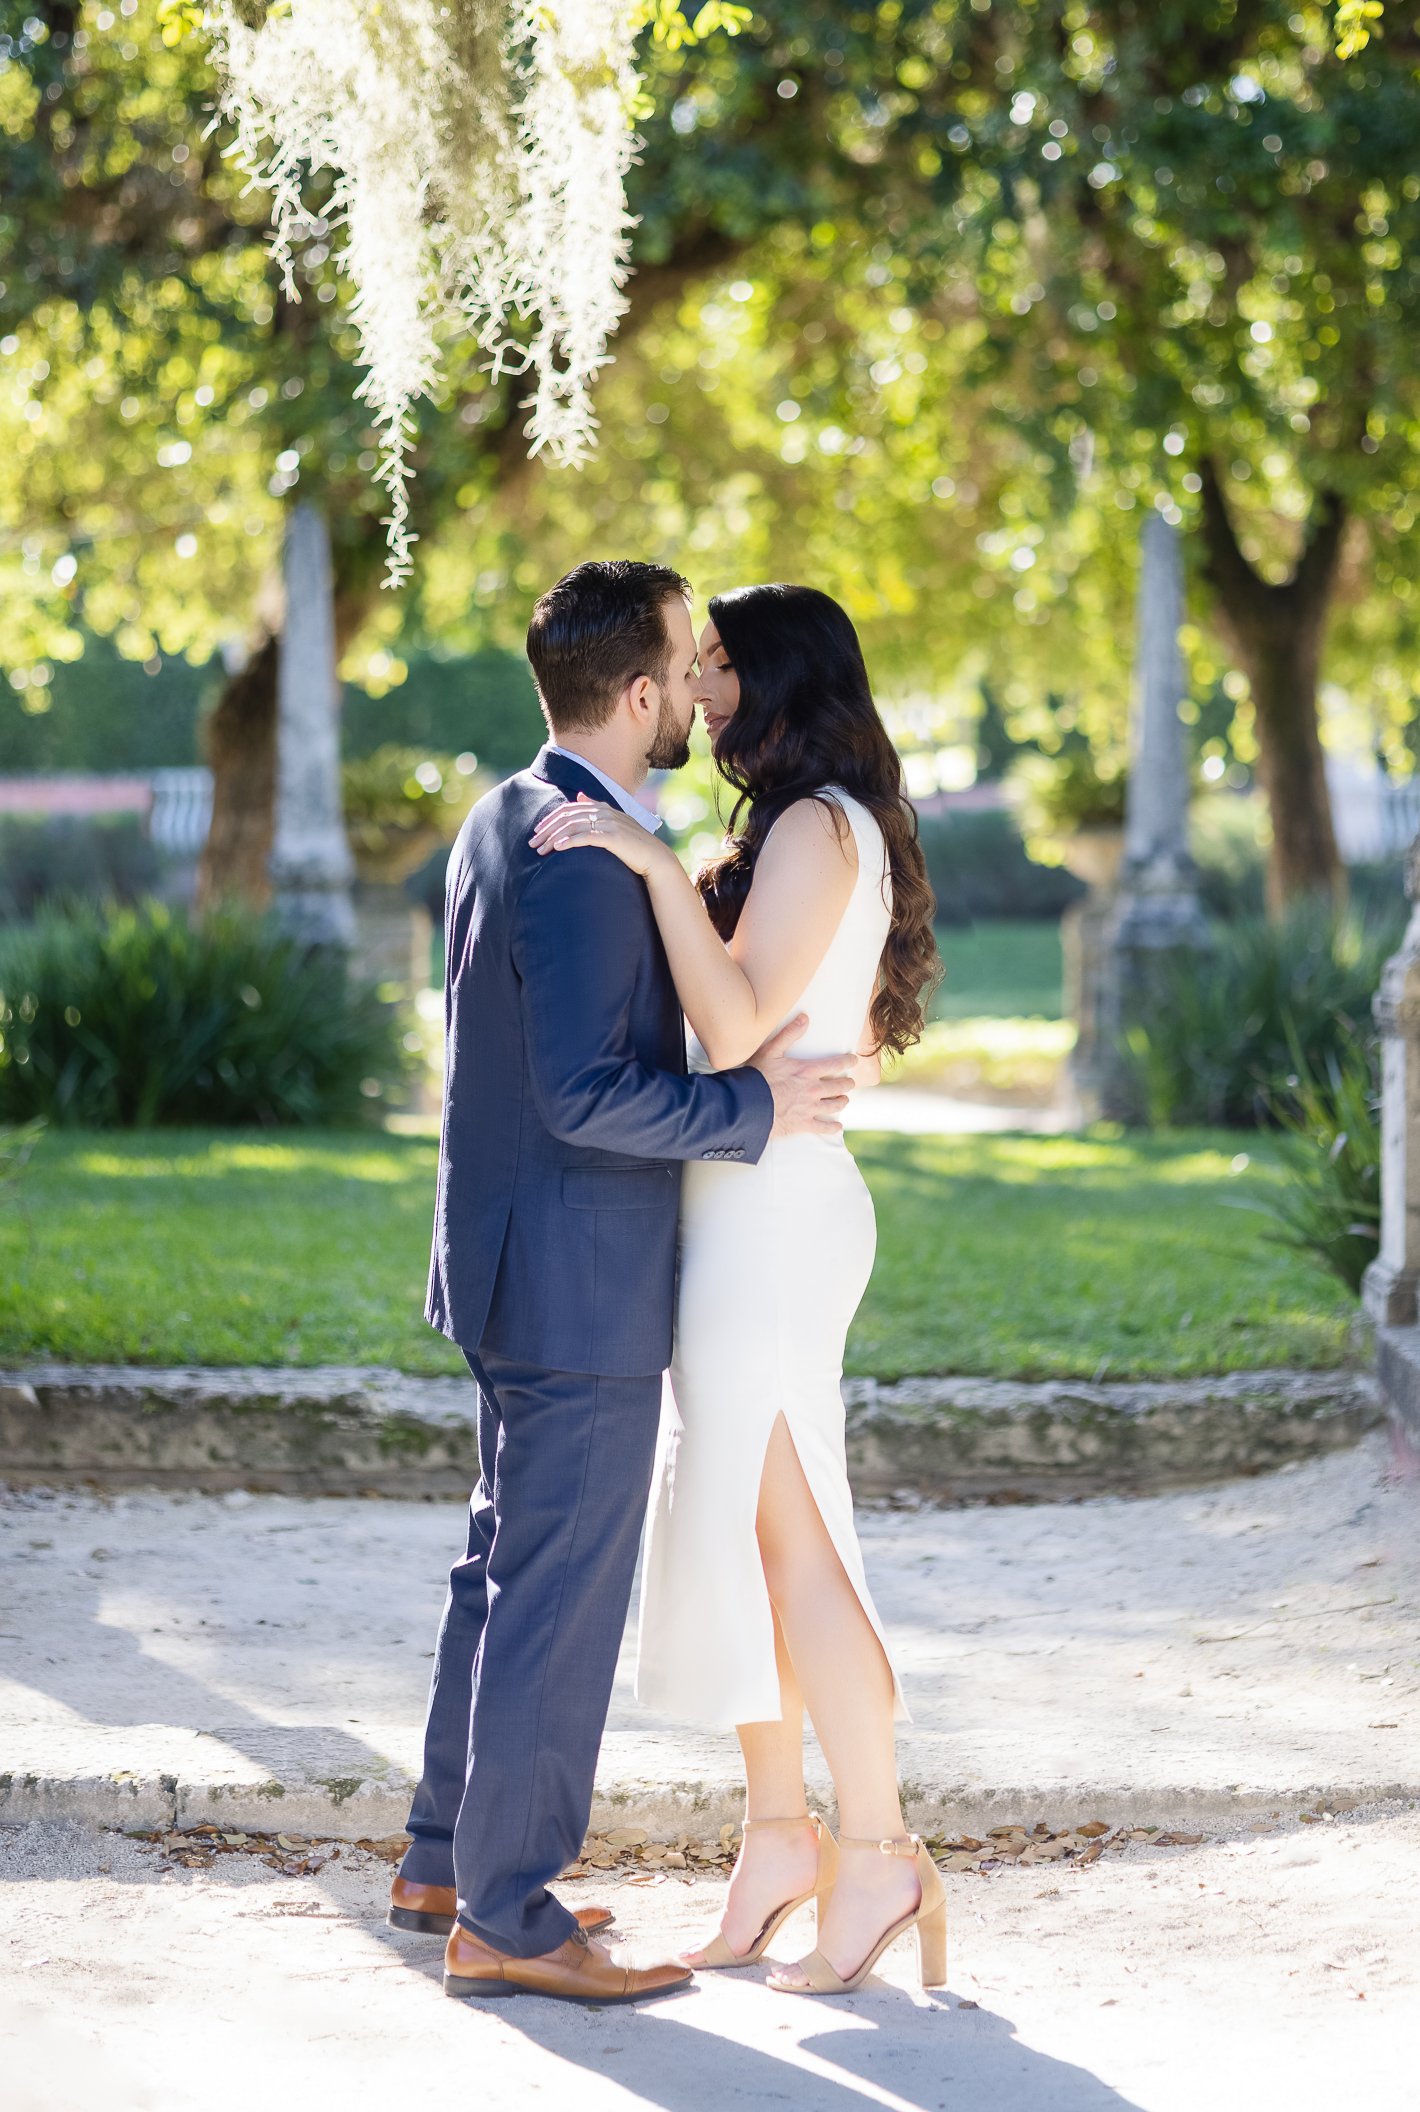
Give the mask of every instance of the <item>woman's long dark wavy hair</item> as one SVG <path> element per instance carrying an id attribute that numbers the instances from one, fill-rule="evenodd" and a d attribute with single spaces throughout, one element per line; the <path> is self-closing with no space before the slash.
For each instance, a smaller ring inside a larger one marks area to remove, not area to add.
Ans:
<path id="1" fill-rule="evenodd" d="M 917 818 L 902 790 L 900 762 L 874 703 L 861 648 L 849 616 L 830 596 L 809 587 L 774 584 L 745 587 L 710 599 L 709 611 L 739 684 L 739 704 L 715 741 L 714 762 L 737 794 L 726 851 L 699 871 L 696 882 L 719 934 L 727 940 L 737 927 L 765 838 L 776 819 L 792 804 L 837 785 L 868 809 L 883 832 L 891 877 L 892 920 L 869 1018 L 876 1049 L 900 1053 L 921 1037 L 927 998 L 942 972 L 933 933 L 934 900 L 918 840 Z"/>

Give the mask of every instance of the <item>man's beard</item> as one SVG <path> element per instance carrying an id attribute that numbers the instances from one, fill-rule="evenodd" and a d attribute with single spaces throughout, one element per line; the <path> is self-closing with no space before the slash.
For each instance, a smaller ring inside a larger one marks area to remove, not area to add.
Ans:
<path id="1" fill-rule="evenodd" d="M 648 770 L 675 771 L 685 766 L 690 760 L 690 732 L 688 727 L 683 730 L 677 725 L 672 715 L 669 700 L 663 695 L 660 707 L 656 731 L 646 758 Z"/>

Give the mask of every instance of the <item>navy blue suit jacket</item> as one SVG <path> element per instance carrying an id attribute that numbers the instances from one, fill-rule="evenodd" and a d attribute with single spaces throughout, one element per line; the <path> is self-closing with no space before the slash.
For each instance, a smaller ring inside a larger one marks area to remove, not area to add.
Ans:
<path id="1" fill-rule="evenodd" d="M 426 1320 L 468 1351 L 481 1348 L 553 1369 L 628 1377 L 660 1372 L 671 1360 L 680 1164 L 691 1158 L 757 1160 L 769 1136 L 774 1108 L 766 1079 L 752 1068 L 687 1077 L 682 1015 L 644 883 L 609 852 L 539 855 L 528 846 L 536 821 L 562 797 L 607 795 L 577 762 L 543 750 L 534 763 L 478 801 L 452 848 L 446 891 L 446 1082 Z"/>

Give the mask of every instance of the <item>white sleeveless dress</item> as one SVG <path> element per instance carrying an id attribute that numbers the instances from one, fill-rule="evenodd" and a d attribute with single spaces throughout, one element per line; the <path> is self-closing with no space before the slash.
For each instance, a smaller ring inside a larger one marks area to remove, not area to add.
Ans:
<path id="1" fill-rule="evenodd" d="M 854 1160 L 840 1137 L 800 1136 L 770 1141 L 758 1164 L 695 1160 L 684 1167 L 676 1342 L 665 1394 L 645 1546 L 638 1643 L 636 1697 L 657 1712 L 719 1728 L 781 1718 L 772 1613 L 754 1527 L 763 1463 L 775 1419 L 782 1411 L 812 1494 L 848 1575 L 887 1653 L 886 1638 L 867 1587 L 846 1469 L 841 1377 L 846 1332 L 870 1278 L 877 1239 L 872 1199 Z M 829 949 L 805 992 L 784 1016 L 809 1015 L 796 1055 L 827 1055 L 855 1050 L 872 997 L 891 919 L 891 888 L 882 833 L 868 810 L 836 787 L 824 790 L 848 819 L 859 855 L 855 885 Z M 710 1068 L 692 1037 L 691 1068 Z M 908 1714 L 893 1672 L 895 1713 Z"/>

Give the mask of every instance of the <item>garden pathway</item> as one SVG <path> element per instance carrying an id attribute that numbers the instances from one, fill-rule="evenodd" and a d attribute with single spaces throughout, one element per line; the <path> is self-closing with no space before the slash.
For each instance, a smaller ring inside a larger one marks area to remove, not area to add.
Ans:
<path id="1" fill-rule="evenodd" d="M 920 1134 L 982 1134 L 1013 1131 L 1056 1135 L 1069 1126 L 1067 1115 L 1052 1109 L 1006 1106 L 964 1099 L 905 1085 L 886 1085 L 863 1088 L 854 1094 L 844 1126 L 852 1130 Z"/>
<path id="2" fill-rule="evenodd" d="M 896 1945 L 857 1996 L 822 2003 L 773 1995 L 759 1971 L 704 1976 L 692 1991 L 638 2010 L 600 2011 L 527 1999 L 481 2006 L 441 1998 L 439 1942 L 391 1934 L 383 1921 L 388 1866 L 348 1845 L 309 1876 L 272 1871 L 253 1855 L 229 1854 L 208 1871 L 169 1867 L 157 1847 L 50 1825 L 0 1832 L 0 2017 L 8 2112 L 95 2105 L 107 2112 L 250 2112 L 251 2106 L 339 2105 L 346 2112 L 464 2101 L 490 2112 L 932 2112 L 1258 2112 L 1328 2112 L 1359 2102 L 1370 2112 L 1411 2112 L 1415 2101 L 1414 2018 L 1420 1991 L 1420 1812 L 1173 1848 L 1137 1846 L 1089 1866 L 949 1876 L 949 1990 L 924 1997 L 913 1988 L 911 1947 Z M 653 1956 L 702 1937 L 720 1913 L 721 1883 L 672 1879 L 568 1887 L 569 1898 L 608 1898 L 634 1954 Z M 807 1914 L 782 1931 L 773 1952 L 790 1957 L 811 1937 Z"/>
<path id="3" fill-rule="evenodd" d="M 922 1825 L 978 1829 L 1001 1820 L 1179 1824 L 1420 1791 L 1420 1486 L 1392 1469 L 1386 1436 L 1376 1433 L 1353 1450 L 1267 1477 L 1159 1497 L 942 1510 L 868 1510 L 860 1517 L 868 1571 L 897 1651 L 914 1721 L 903 1733 L 902 1762 L 911 1811 Z M 0 1563 L 8 1578 L 0 1699 L 0 1817 L 87 1815 L 147 1826 L 174 1818 L 357 1836 L 390 1834 L 403 1823 L 446 1567 L 462 1540 L 462 1509 L 451 1503 L 28 1491 L 0 1496 Z M 713 1828 L 738 1813 L 734 1742 L 650 1716 L 633 1703 L 624 1654 L 601 1769 L 602 1811 L 675 1834 L 686 1817 Z"/>

